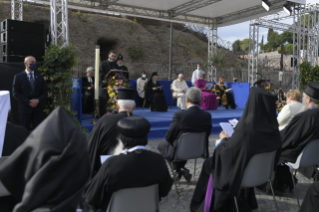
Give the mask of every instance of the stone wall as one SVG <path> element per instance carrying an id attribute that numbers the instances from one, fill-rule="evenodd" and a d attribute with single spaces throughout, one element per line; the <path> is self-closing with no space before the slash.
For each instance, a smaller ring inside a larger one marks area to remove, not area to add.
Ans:
<path id="1" fill-rule="evenodd" d="M 166 23 L 160 22 L 156 25 L 154 19 L 150 25 L 140 19 L 132 19 L 131 17 L 106 15 L 100 14 L 93 14 L 69 10 L 69 41 L 76 46 L 78 53 L 79 64 L 74 68 L 73 72 L 75 76 L 81 76 L 89 65 L 94 65 L 94 60 L 95 46 L 98 41 L 114 44 L 113 48 L 124 56 L 124 63 L 129 68 L 132 78 L 136 78 L 143 70 L 149 73 L 153 71 L 159 72 L 159 79 L 166 80 L 168 76 L 169 48 L 169 39 L 170 33 Z M 196 62 L 205 63 L 207 60 L 207 43 L 203 37 L 182 29 L 180 24 L 174 25 L 173 50 L 173 76 L 180 72 L 184 73 L 187 80 L 190 80 L 192 71 L 196 68 Z M 28 3 L 24 3 L 24 21 L 32 22 L 45 23 L 48 32 L 50 23 L 50 10 L 49 6 L 44 6 Z M 128 55 L 127 48 L 134 44 L 139 44 L 143 50 L 143 57 L 136 60 L 131 59 Z M 10 2 L 4 1 L 0 3 L 0 21 L 11 17 L 10 12 Z"/>

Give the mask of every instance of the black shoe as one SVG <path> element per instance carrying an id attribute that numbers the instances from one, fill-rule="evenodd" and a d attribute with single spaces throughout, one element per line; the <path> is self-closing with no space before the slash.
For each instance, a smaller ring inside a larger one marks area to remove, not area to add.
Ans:
<path id="1" fill-rule="evenodd" d="M 192 173 L 191 175 L 190 172 L 188 169 L 184 168 L 183 169 L 182 174 L 188 183 L 189 182 L 190 182 L 192 177 Z"/>
<path id="2" fill-rule="evenodd" d="M 182 171 L 178 172 L 177 171 L 175 177 L 172 178 L 174 182 L 176 182 L 180 181 L 180 180 L 182 176 Z"/>

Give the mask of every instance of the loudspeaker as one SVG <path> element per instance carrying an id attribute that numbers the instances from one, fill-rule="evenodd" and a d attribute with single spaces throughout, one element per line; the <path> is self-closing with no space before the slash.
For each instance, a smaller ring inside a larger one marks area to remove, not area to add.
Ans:
<path id="1" fill-rule="evenodd" d="M 44 34 L 33 34 L 25 33 L 10 31 L 6 31 L 1 33 L 1 42 L 2 44 L 7 43 L 17 44 L 24 45 L 41 46 L 44 48 L 46 40 L 46 35 Z"/>
<path id="2" fill-rule="evenodd" d="M 9 56 L 7 55 L 14 56 L 23 56 L 25 57 L 31 55 L 35 57 L 42 57 L 45 55 L 45 51 L 44 46 L 38 46 L 22 45 L 18 44 L 6 43 L 7 44 L 2 44 L 1 47 L 2 56 Z"/>
<path id="3" fill-rule="evenodd" d="M 1 32 L 9 31 L 16 32 L 20 32 L 34 34 L 39 34 L 44 35 L 45 33 L 45 25 L 43 24 L 29 22 L 13 20 L 9 19 L 5 19 L 5 20 L 1 22 Z"/>
<path id="4" fill-rule="evenodd" d="M 291 67 L 296 67 L 297 65 L 297 60 L 296 58 L 293 64 L 293 57 L 291 57 Z"/>
<path id="5" fill-rule="evenodd" d="M 13 63 L 20 62 L 24 62 L 25 56 L 12 56 L 8 55 L 10 56 L 6 55 L 8 56 L 1 56 L 0 61 L 0 63 L 8 63 L 15 62 Z M 35 57 L 35 58 L 37 62 L 42 61 L 43 61 L 43 58 L 41 57 Z"/>

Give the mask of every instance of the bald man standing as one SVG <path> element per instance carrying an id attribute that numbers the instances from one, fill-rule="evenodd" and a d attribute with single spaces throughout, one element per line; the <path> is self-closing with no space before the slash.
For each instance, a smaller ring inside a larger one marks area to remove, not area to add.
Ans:
<path id="1" fill-rule="evenodd" d="M 19 73 L 14 76 L 12 92 L 14 98 L 18 100 L 19 104 L 20 125 L 24 126 L 29 132 L 31 122 L 34 130 L 40 123 L 43 119 L 44 102 L 47 97 L 47 91 L 45 82 L 43 76 L 35 72 L 36 68 L 36 60 L 33 56 L 29 56 L 25 58 L 24 63 L 26 68 L 23 72 Z"/>

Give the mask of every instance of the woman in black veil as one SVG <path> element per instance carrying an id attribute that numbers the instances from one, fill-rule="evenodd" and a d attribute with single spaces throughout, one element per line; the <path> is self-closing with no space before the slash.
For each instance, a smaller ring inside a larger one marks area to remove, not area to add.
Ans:
<path id="1" fill-rule="evenodd" d="M 153 111 L 159 111 L 166 112 L 168 108 L 164 93 L 163 94 L 163 89 L 159 82 L 157 80 L 157 72 L 153 72 L 150 77 L 145 86 L 145 98 L 150 106 L 150 110 Z"/>
<path id="2" fill-rule="evenodd" d="M 191 212 L 203 211 L 204 206 L 206 207 L 205 211 L 215 212 L 230 211 L 235 211 L 234 202 L 233 198 L 239 192 L 240 186 L 244 171 L 249 161 L 254 155 L 265 152 L 269 152 L 281 149 L 281 139 L 278 128 L 278 123 L 276 117 L 276 110 L 275 105 L 276 101 L 276 97 L 268 92 L 260 88 L 251 88 L 248 100 L 243 114 L 234 131 L 233 136 L 229 138 L 223 131 L 220 135 L 221 141 L 214 151 L 213 156 L 205 160 L 191 203 Z M 248 212 L 258 207 L 254 192 L 254 188 L 249 188 L 241 191 L 238 199 L 240 211 Z M 212 182 L 213 192 L 211 198 L 206 198 L 206 192 L 212 189 L 207 189 L 209 179 Z M 279 155 L 280 151 L 276 153 Z"/>

